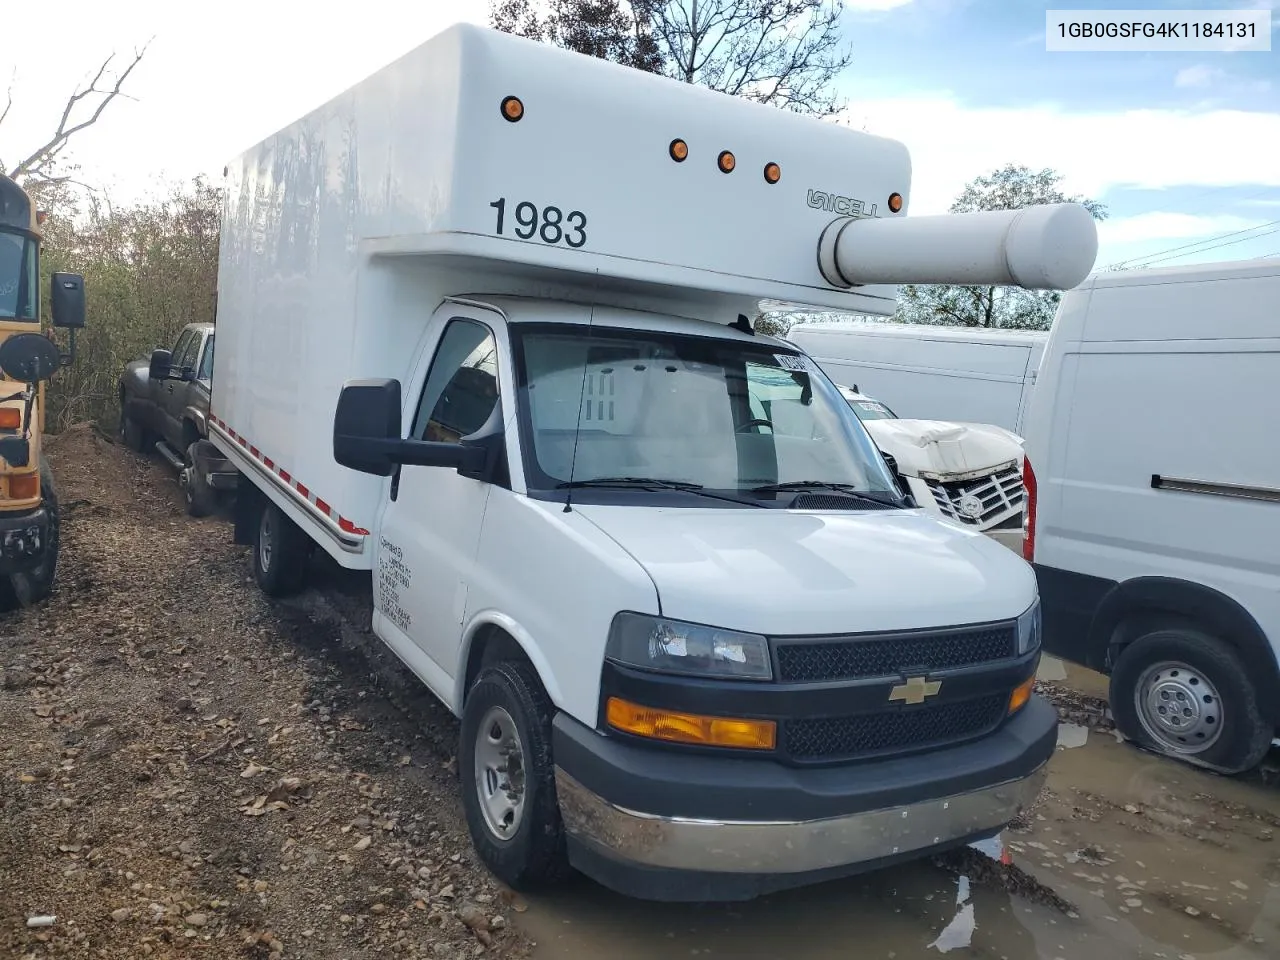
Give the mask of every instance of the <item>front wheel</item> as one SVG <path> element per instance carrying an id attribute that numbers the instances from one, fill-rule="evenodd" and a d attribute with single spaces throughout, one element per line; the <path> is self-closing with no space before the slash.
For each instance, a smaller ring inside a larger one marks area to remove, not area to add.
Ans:
<path id="1" fill-rule="evenodd" d="M 1110 680 L 1110 706 L 1122 735 L 1148 749 L 1226 774 L 1239 774 L 1255 767 L 1268 751 L 1274 734 L 1259 710 L 1256 691 L 1238 654 L 1222 641 L 1191 627 L 1155 631 L 1136 640 L 1121 652 Z"/>
<path id="2" fill-rule="evenodd" d="M 148 445 L 148 437 L 146 429 L 133 417 L 128 414 L 125 402 L 122 397 L 119 421 L 119 439 L 123 446 L 137 453 L 146 453 Z"/>
<path id="3" fill-rule="evenodd" d="M 40 486 L 42 503 L 47 515 L 47 526 L 40 563 L 30 570 L 13 574 L 6 578 L 0 578 L 0 610 L 11 610 L 40 603 L 47 599 L 53 591 L 60 546 L 60 515 L 56 487 L 51 469 L 43 456 L 40 460 Z"/>
<path id="4" fill-rule="evenodd" d="M 552 705 L 534 671 L 524 663 L 505 661 L 484 667 L 468 694 L 462 718 L 459 764 L 464 811 L 473 844 L 482 862 L 499 879 L 516 890 L 529 890 L 556 883 L 570 873 L 558 804 L 551 748 Z"/>
<path id="5" fill-rule="evenodd" d="M 255 580 L 264 593 L 275 598 L 299 592 L 305 582 L 310 551 L 308 537 L 275 504 L 268 501 L 263 504 L 253 543 L 253 572 Z"/>

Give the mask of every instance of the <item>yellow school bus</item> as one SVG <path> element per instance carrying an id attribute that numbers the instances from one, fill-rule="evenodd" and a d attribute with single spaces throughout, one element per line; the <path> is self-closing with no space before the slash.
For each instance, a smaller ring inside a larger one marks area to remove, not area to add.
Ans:
<path id="1" fill-rule="evenodd" d="M 59 518 L 56 489 L 42 449 L 45 421 L 45 387 L 51 377 L 74 358 L 75 332 L 85 325 L 83 277 L 75 274 L 55 273 L 50 281 L 50 306 L 54 326 L 71 330 L 71 352 L 65 356 L 51 338 L 41 333 L 40 272 L 41 216 L 22 186 L 0 173 L 0 610 L 42 602 L 54 588 L 59 546 Z"/>

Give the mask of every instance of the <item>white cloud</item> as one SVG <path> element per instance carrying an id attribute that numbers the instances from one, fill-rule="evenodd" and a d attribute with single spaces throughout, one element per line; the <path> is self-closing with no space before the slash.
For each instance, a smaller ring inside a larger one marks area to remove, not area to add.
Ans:
<path id="1" fill-rule="evenodd" d="M 1181 88 L 1192 88 L 1207 87 L 1225 75 L 1223 70 L 1205 65 L 1195 65 L 1178 71 L 1175 77 L 1175 86 Z"/>
<path id="2" fill-rule="evenodd" d="M 1132 216 L 1107 220 L 1098 225 L 1100 243 L 1111 244 L 1139 243 L 1152 240 L 1195 239 L 1213 237 L 1250 230 L 1268 221 L 1232 215 L 1197 215 L 1173 212 L 1153 211 Z"/>
<path id="3" fill-rule="evenodd" d="M 910 212 L 924 214 L 944 212 L 969 180 L 1011 162 L 1035 168 L 1050 167 L 1062 173 L 1065 191 L 1098 198 L 1109 189 L 1124 187 L 1155 189 L 1249 185 L 1280 187 L 1280 166 L 1273 158 L 1280 153 L 1280 114 L 1221 109 L 1200 112 L 1158 109 L 1111 112 L 1067 112 L 1055 106 L 1015 108 L 969 108 L 947 95 L 886 98 L 853 103 L 847 115 L 854 127 L 903 141 L 911 151 L 913 165 Z"/>

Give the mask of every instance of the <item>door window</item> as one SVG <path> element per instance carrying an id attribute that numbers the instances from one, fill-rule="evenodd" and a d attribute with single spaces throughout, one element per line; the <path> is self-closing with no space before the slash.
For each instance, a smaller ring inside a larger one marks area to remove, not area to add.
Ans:
<path id="1" fill-rule="evenodd" d="M 490 417 L 500 402 L 495 338 L 489 328 L 473 320 L 456 318 L 449 321 L 432 362 L 414 420 L 412 437 L 424 441 L 455 442 L 478 431 Z"/>
<path id="2" fill-rule="evenodd" d="M 171 354 L 170 361 L 170 367 L 175 377 L 182 368 L 182 358 L 189 350 L 196 335 L 193 330 L 185 330 L 178 339 Z"/>
<path id="3" fill-rule="evenodd" d="M 211 381 L 213 365 L 214 351 L 214 343 L 215 337 L 211 334 L 207 339 L 197 378 L 202 381 Z"/>

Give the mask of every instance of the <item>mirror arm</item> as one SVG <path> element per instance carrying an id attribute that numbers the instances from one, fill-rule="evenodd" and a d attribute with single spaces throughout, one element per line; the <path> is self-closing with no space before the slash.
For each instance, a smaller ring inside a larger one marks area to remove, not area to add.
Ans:
<path id="1" fill-rule="evenodd" d="M 67 367 L 73 365 L 76 358 L 76 328 L 72 327 L 69 332 L 69 352 L 60 354 L 59 360 L 62 367 Z"/>

